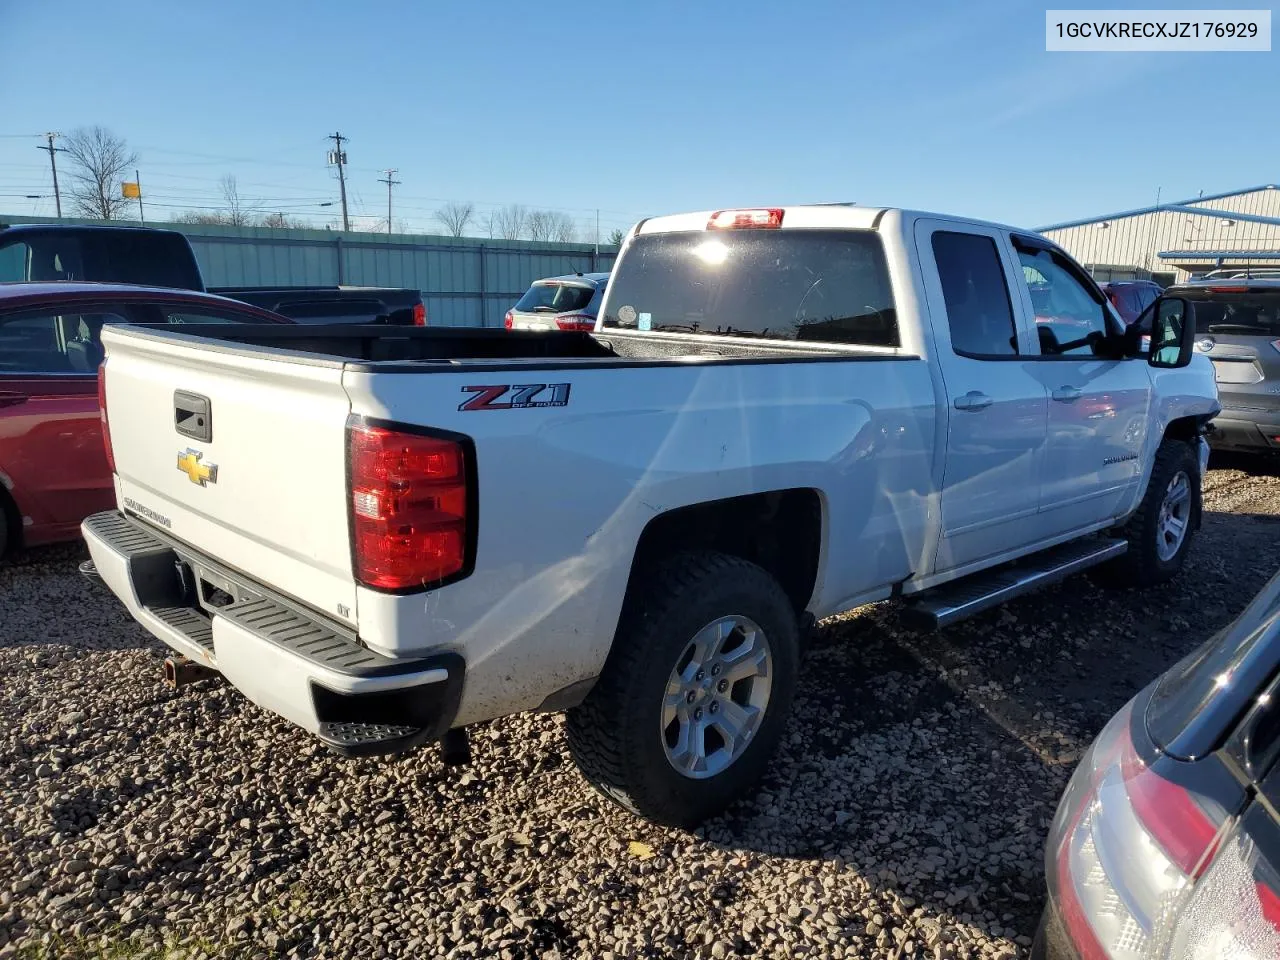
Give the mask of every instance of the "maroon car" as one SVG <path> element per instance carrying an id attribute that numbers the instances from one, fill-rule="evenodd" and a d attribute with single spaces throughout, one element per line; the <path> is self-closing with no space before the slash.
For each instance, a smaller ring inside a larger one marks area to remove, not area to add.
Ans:
<path id="1" fill-rule="evenodd" d="M 160 324 L 291 323 L 275 313 L 222 297 L 186 291 L 125 285 L 57 282 L 0 284 L 0 555 L 8 548 L 79 538 L 79 522 L 88 514 L 112 508 L 115 498 L 101 435 L 97 375 L 103 352 L 99 334 L 104 323 Z"/>

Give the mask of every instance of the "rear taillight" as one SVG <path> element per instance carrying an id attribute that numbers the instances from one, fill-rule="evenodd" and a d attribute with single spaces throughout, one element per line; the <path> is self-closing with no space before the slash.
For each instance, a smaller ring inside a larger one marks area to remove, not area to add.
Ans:
<path id="1" fill-rule="evenodd" d="M 413 306 L 413 325 L 422 327 L 426 325 L 426 305 L 420 302 Z"/>
<path id="2" fill-rule="evenodd" d="M 348 466 L 354 573 L 360 583 L 379 590 L 402 591 L 435 586 L 470 572 L 475 516 L 471 493 L 474 469 L 468 441 L 456 436 L 426 435 L 352 417 L 348 424 Z"/>
<path id="3" fill-rule="evenodd" d="M 764 229 L 779 228 L 783 220 L 784 210 L 780 208 L 766 208 L 760 209 L 724 210 L 713 213 L 707 224 L 707 229 Z"/>
<path id="4" fill-rule="evenodd" d="M 1274 958 L 1280 952 L 1217 952 L 1217 947 L 1263 916 L 1273 887 L 1250 873 L 1257 861 L 1253 856 L 1245 873 L 1248 889 L 1218 900 L 1210 916 L 1200 916 L 1195 908 L 1225 861 L 1239 856 L 1242 840 L 1232 833 L 1237 820 L 1218 803 L 1162 776 L 1140 758 L 1131 738 L 1132 706 L 1127 706 L 1108 725 L 1080 764 L 1058 811 L 1048 843 L 1050 887 L 1056 895 L 1063 925 L 1082 960 L 1195 960 L 1200 957 Z M 1205 954 L 1201 935 L 1212 926 L 1216 946 Z M 1280 936 L 1266 923 L 1266 934 L 1280 946 Z"/>
<path id="5" fill-rule="evenodd" d="M 107 365 L 105 359 L 98 369 L 98 396 L 101 430 L 106 459 L 111 472 L 115 474 L 115 465 L 108 421 L 107 408 L 106 377 Z"/>
<path id="6" fill-rule="evenodd" d="M 504 319 L 504 328 L 508 330 L 513 329 L 513 312 L 509 310 L 506 313 Z"/>
<path id="7" fill-rule="evenodd" d="M 563 331 L 590 331 L 595 329 L 596 318 L 586 315 L 565 315 L 556 318 L 557 327 Z"/>

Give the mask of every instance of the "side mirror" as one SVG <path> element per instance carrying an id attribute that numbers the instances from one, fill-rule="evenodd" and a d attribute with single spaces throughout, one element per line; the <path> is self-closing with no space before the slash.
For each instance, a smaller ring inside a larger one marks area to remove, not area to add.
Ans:
<path id="1" fill-rule="evenodd" d="M 1150 347 L 1148 355 L 1148 365 L 1160 368 L 1179 368 L 1187 366 L 1192 358 L 1196 331 L 1194 305 L 1189 301 L 1179 297 L 1167 297 L 1161 296 L 1151 307 Z"/>

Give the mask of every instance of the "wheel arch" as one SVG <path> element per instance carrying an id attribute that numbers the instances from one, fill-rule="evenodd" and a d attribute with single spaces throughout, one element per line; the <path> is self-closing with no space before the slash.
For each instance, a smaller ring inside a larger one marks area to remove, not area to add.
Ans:
<path id="1" fill-rule="evenodd" d="M 814 488 L 791 488 L 725 498 L 676 508 L 660 513 L 648 521 L 637 543 L 627 587 L 628 597 L 639 575 L 665 557 L 679 551 L 705 549 L 736 556 L 756 564 L 772 575 L 784 589 L 797 615 L 803 614 L 812 599 L 817 585 L 823 546 L 824 510 L 822 495 Z"/>

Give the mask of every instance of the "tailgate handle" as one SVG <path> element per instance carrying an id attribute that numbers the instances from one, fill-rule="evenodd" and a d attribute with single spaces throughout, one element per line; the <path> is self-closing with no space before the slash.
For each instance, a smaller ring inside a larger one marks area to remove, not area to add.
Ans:
<path id="1" fill-rule="evenodd" d="M 174 393 L 174 422 L 176 431 L 181 435 L 205 442 L 212 442 L 212 421 L 211 404 L 207 397 L 179 390 Z"/>

